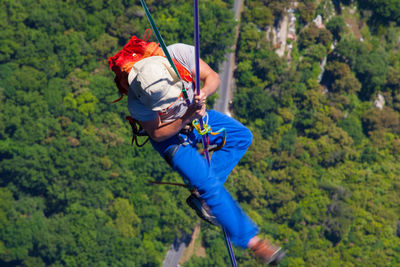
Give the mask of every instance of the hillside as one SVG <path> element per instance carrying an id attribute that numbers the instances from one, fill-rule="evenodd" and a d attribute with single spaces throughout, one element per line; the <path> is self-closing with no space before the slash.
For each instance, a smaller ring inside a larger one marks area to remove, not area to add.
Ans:
<path id="1" fill-rule="evenodd" d="M 289 254 L 279 266 L 400 266 L 400 10 L 395 0 L 338 1 L 318 0 L 299 1 L 245 0 L 236 52 L 236 85 L 231 114 L 252 130 L 254 139 L 250 149 L 227 181 L 226 186 L 260 227 L 261 233 L 285 247 Z M 117 104 L 109 104 L 119 96 L 106 60 L 118 51 L 133 34 L 142 37 L 149 24 L 137 0 L 88 1 L 34 0 L 4 0 L 0 5 L 0 266 L 160 266 L 168 248 L 176 236 L 191 234 L 199 220 L 184 202 L 189 192 L 179 187 L 149 185 L 148 180 L 182 182 L 180 178 L 149 145 L 139 148 L 131 145 L 131 129 L 125 118 L 128 113 L 125 98 Z M 200 1 L 201 55 L 215 70 L 233 44 L 236 24 L 232 11 L 233 0 Z M 193 13 L 191 1 L 147 1 L 165 42 L 169 44 L 180 42 L 193 44 Z M 220 229 L 202 223 L 200 236 L 206 257 L 190 257 L 183 266 L 226 266 L 229 261 Z M 239 266 L 263 266 L 246 251 L 235 249 Z M 286 41 L 275 37 L 287 17 Z M 323 25 L 313 23 L 319 14 Z"/>

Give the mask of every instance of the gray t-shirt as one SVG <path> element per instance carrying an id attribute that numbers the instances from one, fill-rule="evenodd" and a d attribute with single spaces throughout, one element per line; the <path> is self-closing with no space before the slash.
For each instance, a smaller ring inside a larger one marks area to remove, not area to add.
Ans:
<path id="1" fill-rule="evenodd" d="M 172 58 L 176 60 L 191 73 L 195 73 L 195 67 L 194 46 L 179 43 L 168 46 L 167 48 Z M 147 121 L 155 119 L 159 113 L 157 111 L 153 111 L 141 103 L 134 95 L 129 88 L 128 95 L 128 109 L 132 117 L 140 121 Z M 167 113 L 160 116 L 161 122 L 168 122 L 173 121 L 181 117 L 186 113 L 187 107 L 183 100 L 175 105 L 174 103 L 174 108 Z M 189 98 L 192 103 L 194 95 L 193 85 L 188 83 L 184 82 Z"/>

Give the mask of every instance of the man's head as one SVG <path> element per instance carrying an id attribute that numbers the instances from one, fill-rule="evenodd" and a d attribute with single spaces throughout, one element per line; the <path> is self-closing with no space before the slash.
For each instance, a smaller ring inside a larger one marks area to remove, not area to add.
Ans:
<path id="1" fill-rule="evenodd" d="M 133 65 L 128 77 L 128 81 L 131 89 L 136 98 L 140 100 L 144 105 L 154 111 L 159 111 L 166 108 L 180 96 L 182 89 L 182 82 L 177 76 L 166 58 L 159 56 L 153 56 L 141 60 Z"/>

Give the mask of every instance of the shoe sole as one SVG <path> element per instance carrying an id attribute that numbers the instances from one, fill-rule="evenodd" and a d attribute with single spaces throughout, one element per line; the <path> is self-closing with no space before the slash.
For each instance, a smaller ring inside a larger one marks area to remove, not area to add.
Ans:
<path id="1" fill-rule="evenodd" d="M 285 257 L 286 253 L 286 252 L 281 249 L 279 249 L 273 256 L 271 261 L 267 263 L 271 265 L 276 265 Z"/>
<path id="2" fill-rule="evenodd" d="M 218 224 L 216 221 L 215 217 L 210 215 L 203 207 L 199 199 L 198 199 L 192 195 L 186 199 L 187 204 L 193 209 L 194 209 L 197 215 L 202 219 L 210 224 L 218 226 Z"/>

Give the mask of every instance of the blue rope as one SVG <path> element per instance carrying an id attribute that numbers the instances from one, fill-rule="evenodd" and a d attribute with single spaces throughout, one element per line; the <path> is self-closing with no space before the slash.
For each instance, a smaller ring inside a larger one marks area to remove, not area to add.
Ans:
<path id="1" fill-rule="evenodd" d="M 195 38 L 195 56 L 196 78 L 196 85 L 197 95 L 201 94 L 200 93 L 200 70 L 199 66 L 200 56 L 200 52 L 199 46 L 200 48 L 199 35 L 199 15 L 198 0 L 194 0 L 194 24 L 195 30 L 194 28 Z M 237 267 L 236 259 L 235 258 L 231 244 L 230 239 L 225 229 L 226 228 L 222 228 L 224 235 L 225 242 L 227 247 L 231 262 L 232 267 Z M 207 147 L 207 143 L 206 134 L 202 135 L 202 141 L 205 155 L 209 166 L 210 166 L 210 161 L 209 152 Z M 204 130 L 203 120 L 201 119 L 199 120 L 200 128 L 200 132 L 203 132 Z"/>
<path id="2" fill-rule="evenodd" d="M 198 0 L 194 0 L 194 28 L 195 50 L 195 65 L 196 75 L 195 80 L 196 90 L 196 94 L 199 95 L 200 93 L 200 69 L 199 65 L 200 59 L 200 52 L 199 31 L 199 17 Z M 206 135 L 202 135 L 202 142 L 206 159 L 209 166 L 210 166 L 210 158 L 208 150 L 207 138 Z M 203 131 L 204 129 L 203 120 L 201 119 L 199 120 L 200 126 L 200 130 Z"/>

